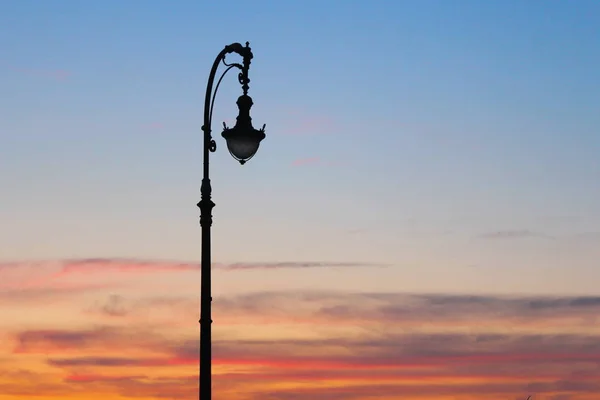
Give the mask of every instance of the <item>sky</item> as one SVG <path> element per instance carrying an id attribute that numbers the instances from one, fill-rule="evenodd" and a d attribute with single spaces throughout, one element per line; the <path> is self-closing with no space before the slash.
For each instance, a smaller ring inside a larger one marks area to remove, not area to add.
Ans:
<path id="1" fill-rule="evenodd" d="M 249 74 L 254 127 L 266 126 L 266 136 L 256 156 L 243 167 L 230 157 L 220 133 L 221 121 L 234 124 L 241 89 L 234 73 L 224 79 L 215 102 L 213 130 L 218 149 L 210 157 L 213 192 L 214 400 L 472 400 L 477 399 L 592 400 L 600 393 L 600 111 L 600 3 L 596 1 L 436 0 L 402 1 L 158 1 L 0 0 L 0 400 L 152 400 L 197 398 L 200 231 L 198 224 L 202 157 L 202 117 L 207 78 L 214 59 L 226 44 L 249 41 L 254 54 Z"/>

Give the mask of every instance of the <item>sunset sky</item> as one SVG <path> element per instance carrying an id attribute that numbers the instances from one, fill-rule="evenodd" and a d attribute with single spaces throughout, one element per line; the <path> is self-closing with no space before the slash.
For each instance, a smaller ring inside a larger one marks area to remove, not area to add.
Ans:
<path id="1" fill-rule="evenodd" d="M 234 72 L 225 77 L 215 104 L 213 128 L 218 149 L 211 157 L 213 189 L 214 400 L 526 400 L 599 400 L 600 388 L 600 1 L 510 0 L 318 1 L 0 0 L 0 400 L 179 400 L 197 398 L 200 234 L 198 203 L 201 177 L 202 113 L 206 82 L 214 58 L 226 44 L 250 41 L 255 56 L 250 69 L 253 125 L 267 124 L 266 136 L 256 157 L 242 167 L 228 153 L 219 132 L 223 121 L 234 124 L 240 87 Z"/>

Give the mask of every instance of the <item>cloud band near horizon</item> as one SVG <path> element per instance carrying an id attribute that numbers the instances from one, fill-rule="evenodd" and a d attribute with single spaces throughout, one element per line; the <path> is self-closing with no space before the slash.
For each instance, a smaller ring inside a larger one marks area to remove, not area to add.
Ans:
<path id="1" fill-rule="evenodd" d="M 568 331 L 563 326 L 565 315 L 576 316 L 583 322 L 600 311 L 600 297 L 551 298 L 545 297 L 506 297 L 455 295 L 416 295 L 393 293 L 261 292 L 253 294 L 218 298 L 215 303 L 214 362 L 216 398 L 251 399 L 308 399 L 329 393 L 340 399 L 368 399 L 372 389 L 382 400 L 404 396 L 416 399 L 485 398 L 498 399 L 534 393 L 549 399 L 591 399 L 600 389 L 600 333 L 594 319 L 591 331 L 584 332 L 574 323 Z M 33 359 L 51 373 L 38 373 L 40 381 L 51 383 L 55 393 L 66 397 L 91 388 L 106 395 L 120 393 L 133 398 L 135 392 L 151 396 L 150 387 L 170 398 L 195 393 L 198 356 L 197 329 L 190 314 L 188 326 L 173 333 L 171 324 L 137 325 L 130 319 L 144 307 L 169 314 L 183 305 L 182 298 L 128 299 L 124 294 L 121 298 L 137 304 L 138 312 L 121 314 L 120 324 L 111 323 L 112 319 L 97 320 L 87 328 L 26 329 L 10 332 L 7 350 L 13 355 L 13 362 L 25 368 Z M 485 314 L 511 328 L 499 331 L 486 324 L 478 325 Z M 260 338 L 260 317 L 272 317 L 269 334 Z M 3 393 L 23 393 L 13 384 L 0 383 Z M 467 326 L 471 329 L 451 329 L 453 324 Z M 246 319 L 230 323 L 244 312 Z M 31 365 L 26 373 L 37 376 Z"/>
<path id="2" fill-rule="evenodd" d="M 248 293 L 220 295 L 216 292 L 213 305 L 213 341 L 215 399 L 242 400 L 306 400 L 316 398 L 357 400 L 409 398 L 426 400 L 523 398 L 532 393 L 542 399 L 592 400 L 600 390 L 600 296 L 506 296 L 434 293 L 348 292 L 325 290 L 256 291 Z M 90 259 L 36 264 L 4 264 L 0 276 L 16 284 L 14 273 L 26 281 L 47 266 L 55 272 L 68 271 L 74 278 L 66 281 L 40 280 L 34 288 L 0 289 L 0 310 L 13 316 L 9 325 L 0 325 L 0 393 L 11 400 L 27 399 L 43 391 L 47 399 L 65 399 L 121 397 L 128 399 L 165 399 L 193 397 L 197 391 L 199 295 L 194 287 L 182 286 L 178 292 L 157 293 L 136 277 L 117 286 L 100 286 L 96 274 L 105 267 L 114 272 L 143 272 L 174 271 L 168 279 L 188 280 L 180 271 L 198 271 L 198 264 L 186 263 Z M 355 263 L 316 263 L 226 264 L 231 270 L 261 268 L 318 268 L 328 266 L 355 267 Z"/>

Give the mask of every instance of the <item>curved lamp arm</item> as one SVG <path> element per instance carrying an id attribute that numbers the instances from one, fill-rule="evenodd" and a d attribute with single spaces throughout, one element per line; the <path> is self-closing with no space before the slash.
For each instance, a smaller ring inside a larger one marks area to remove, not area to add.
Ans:
<path id="1" fill-rule="evenodd" d="M 204 138 L 205 158 L 208 157 L 208 152 L 214 152 L 216 149 L 216 144 L 211 136 L 212 113 L 218 88 L 223 78 L 228 71 L 235 67 L 241 71 L 238 75 L 238 79 L 242 87 L 244 95 L 246 95 L 249 87 L 248 85 L 250 81 L 248 77 L 248 72 L 253 55 L 248 41 L 245 47 L 238 43 L 234 43 L 227 46 L 219 53 L 215 60 L 211 69 L 206 89 L 204 115 L 204 122 L 202 129 L 204 132 Z M 243 60 L 243 64 L 236 63 L 228 64 L 225 61 L 226 54 L 235 53 L 241 56 Z M 217 70 L 221 62 L 228 67 L 223 73 L 219 79 L 213 93 L 213 85 Z"/>

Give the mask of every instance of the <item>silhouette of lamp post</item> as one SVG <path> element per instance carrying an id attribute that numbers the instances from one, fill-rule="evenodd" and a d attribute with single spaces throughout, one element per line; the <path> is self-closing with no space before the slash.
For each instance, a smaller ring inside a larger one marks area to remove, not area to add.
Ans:
<path id="1" fill-rule="evenodd" d="M 211 199 L 211 186 L 209 176 L 209 153 L 216 151 L 216 144 L 211 135 L 212 112 L 218 88 L 224 76 L 230 69 L 235 68 L 239 69 L 238 79 L 244 92 L 237 100 L 239 112 L 234 128 L 229 128 L 223 123 L 224 129 L 221 135 L 225 138 L 230 154 L 242 165 L 256 154 L 260 143 L 265 137 L 265 125 L 259 130 L 253 128 L 250 115 L 250 109 L 253 104 L 251 97 L 247 94 L 249 86 L 248 72 L 253 55 L 247 41 L 246 47 L 237 42 L 227 46 L 219 53 L 214 62 L 209 76 L 206 93 L 204 109 L 204 122 L 202 128 L 204 134 L 203 147 L 203 177 L 201 187 L 201 200 L 197 205 L 200 209 L 201 241 L 201 283 L 200 306 L 199 400 L 211 400 L 211 376 L 212 372 L 211 341 L 211 301 L 211 239 L 212 209 L 215 205 Z M 242 57 L 242 64 L 234 63 L 228 64 L 225 60 L 226 54 L 235 53 Z M 227 67 L 219 79 L 213 93 L 213 86 L 217 70 L 221 62 Z"/>

